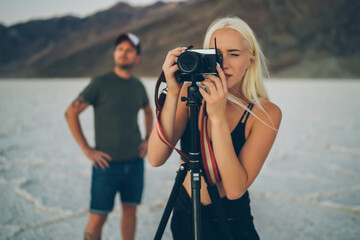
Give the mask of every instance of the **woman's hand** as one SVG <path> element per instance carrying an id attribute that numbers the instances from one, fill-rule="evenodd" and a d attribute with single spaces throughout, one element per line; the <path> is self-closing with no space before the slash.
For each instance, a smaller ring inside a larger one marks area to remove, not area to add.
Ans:
<path id="1" fill-rule="evenodd" d="M 206 102 L 207 106 L 206 105 L 207 114 L 211 122 L 215 122 L 224 121 L 224 117 L 226 116 L 226 106 L 228 91 L 226 77 L 221 67 L 217 63 L 217 69 L 219 77 L 212 75 L 204 75 L 205 80 L 200 84 L 206 87 L 206 91 L 200 87 L 199 90 L 201 94 Z"/>
<path id="2" fill-rule="evenodd" d="M 177 95 L 179 94 L 181 87 L 183 83 L 178 83 L 176 80 L 175 76 L 175 72 L 179 70 L 177 63 L 178 56 L 182 53 L 182 51 L 186 50 L 187 49 L 183 47 L 179 47 L 170 51 L 169 51 L 162 67 L 166 79 L 168 90 L 168 94 Z"/>

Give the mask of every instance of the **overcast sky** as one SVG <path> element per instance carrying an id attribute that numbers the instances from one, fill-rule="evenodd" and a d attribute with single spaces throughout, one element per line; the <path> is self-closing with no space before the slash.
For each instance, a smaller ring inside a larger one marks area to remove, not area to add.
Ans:
<path id="1" fill-rule="evenodd" d="M 100 10 L 106 9 L 121 1 L 119 0 L 0 0 L 0 23 L 4 25 L 9 26 L 21 22 L 25 22 L 31 19 L 45 19 L 57 16 L 61 16 L 69 14 L 80 17 L 84 17 Z M 147 5 L 157 2 L 157 0 L 122 0 L 134 6 Z M 163 0 L 163 2 L 180 1 L 178 0 Z"/>

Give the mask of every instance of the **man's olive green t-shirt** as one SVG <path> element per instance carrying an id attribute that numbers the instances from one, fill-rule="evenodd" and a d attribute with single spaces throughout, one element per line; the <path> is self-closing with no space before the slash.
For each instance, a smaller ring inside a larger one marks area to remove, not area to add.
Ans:
<path id="1" fill-rule="evenodd" d="M 84 99 L 84 101 L 88 102 L 94 107 L 95 127 L 95 139 L 96 149 L 104 152 L 108 154 L 112 157 L 112 161 L 126 161 L 138 158 L 138 148 L 141 142 L 141 136 L 137 121 L 138 111 L 149 104 L 148 98 L 144 87 L 140 80 L 135 77 L 128 79 L 119 78 L 114 72 L 110 72 L 93 78 L 89 84 L 80 94 Z"/>

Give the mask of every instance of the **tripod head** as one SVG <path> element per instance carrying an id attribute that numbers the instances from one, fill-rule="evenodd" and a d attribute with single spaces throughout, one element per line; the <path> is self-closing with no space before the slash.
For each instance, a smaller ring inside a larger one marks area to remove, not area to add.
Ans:
<path id="1" fill-rule="evenodd" d="M 187 104 L 186 105 L 191 107 L 192 106 L 196 106 L 200 107 L 202 104 L 202 97 L 199 91 L 199 86 L 195 83 L 198 81 L 194 80 L 193 80 L 191 85 L 189 86 L 187 91 L 188 93 L 188 97 L 181 97 L 181 101 L 185 102 L 186 100 L 187 102 Z"/>

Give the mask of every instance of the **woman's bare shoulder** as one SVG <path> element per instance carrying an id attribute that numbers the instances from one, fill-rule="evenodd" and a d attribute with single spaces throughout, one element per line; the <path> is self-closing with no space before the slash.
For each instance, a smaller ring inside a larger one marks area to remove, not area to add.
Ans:
<path id="1" fill-rule="evenodd" d="M 265 99 L 261 101 L 260 104 L 264 109 L 264 110 L 270 114 L 271 113 L 276 114 L 280 114 L 281 116 L 281 109 L 274 103 L 266 99 Z"/>
<path id="2" fill-rule="evenodd" d="M 274 124 L 276 128 L 278 128 L 280 124 L 282 117 L 282 112 L 280 108 L 274 103 L 269 100 L 265 99 L 261 100 L 260 103 L 261 109 L 259 106 L 255 106 L 255 108 L 254 110 L 259 117 L 263 120 L 268 123 Z"/>

